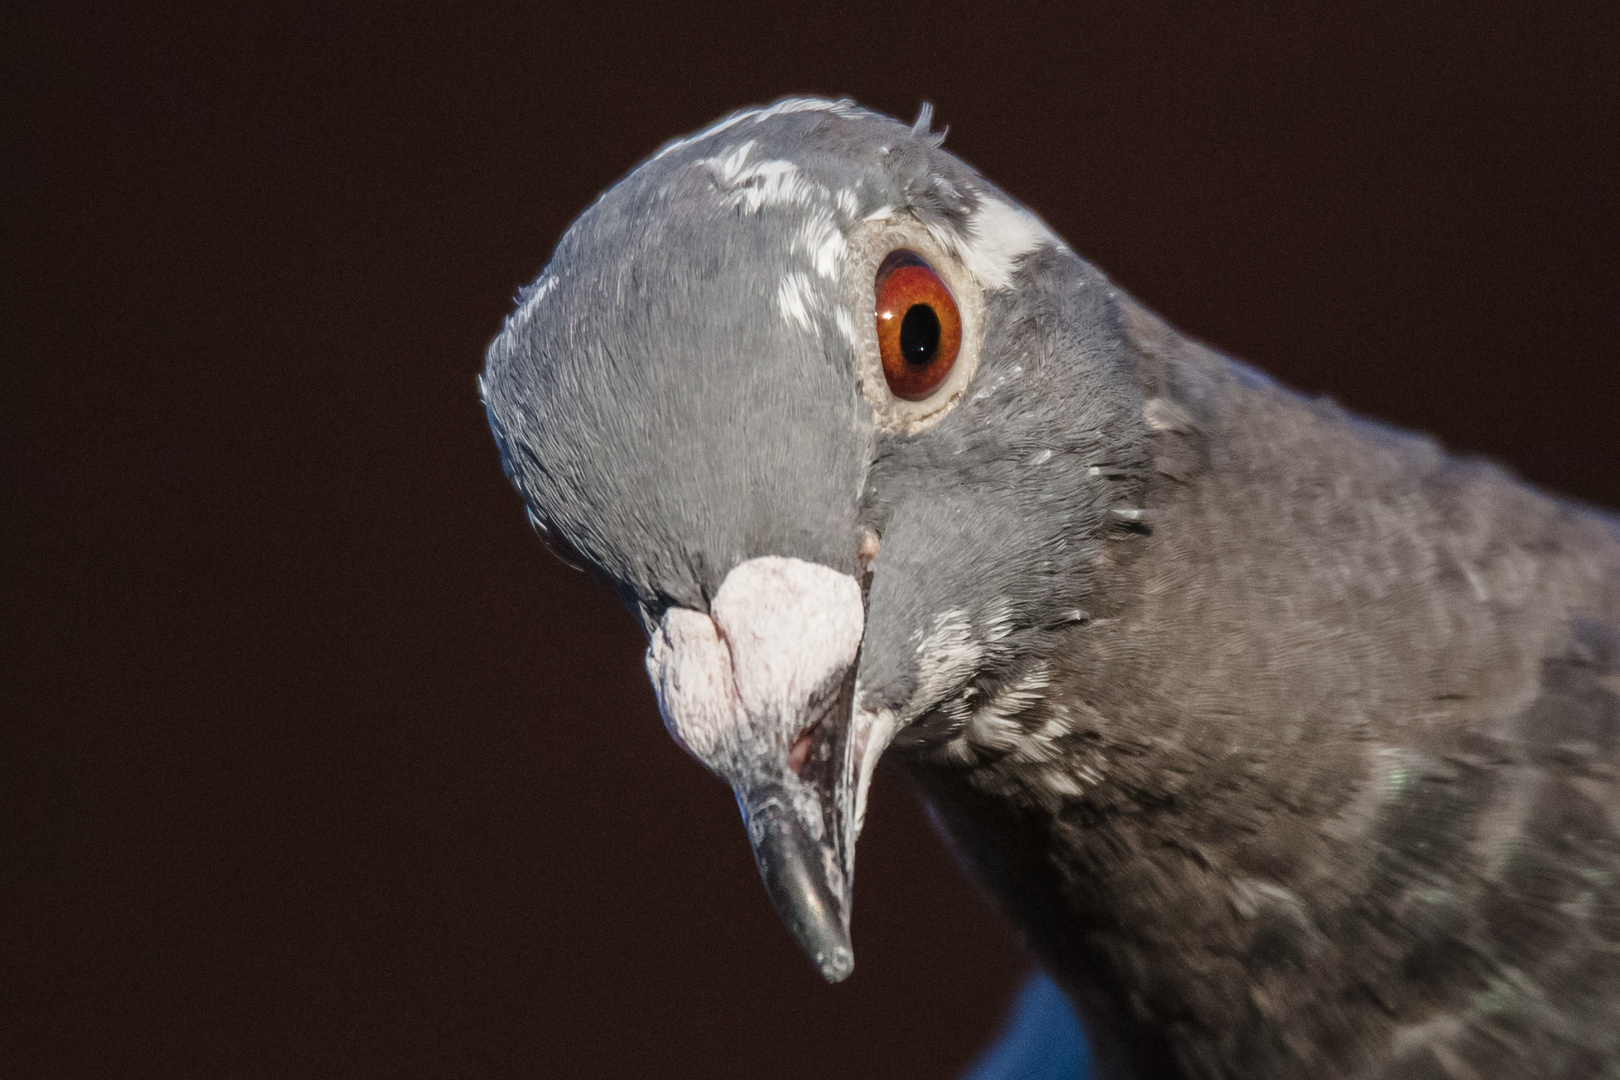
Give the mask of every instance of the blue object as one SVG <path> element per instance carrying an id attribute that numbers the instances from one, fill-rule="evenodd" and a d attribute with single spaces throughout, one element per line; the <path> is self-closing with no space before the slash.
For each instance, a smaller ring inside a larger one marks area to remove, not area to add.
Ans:
<path id="1" fill-rule="evenodd" d="M 1035 972 L 1019 992 L 1000 1039 L 981 1055 L 961 1080 L 1084 1080 L 1091 1075 L 1089 1050 L 1078 1020 L 1067 997 L 1044 972 Z"/>

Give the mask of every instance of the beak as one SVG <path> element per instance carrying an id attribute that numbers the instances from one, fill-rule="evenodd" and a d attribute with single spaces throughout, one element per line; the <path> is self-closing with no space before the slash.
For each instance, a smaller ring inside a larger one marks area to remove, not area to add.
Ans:
<path id="1" fill-rule="evenodd" d="M 856 579 L 818 564 L 765 556 L 733 568 L 711 602 L 709 614 L 678 608 L 668 610 L 652 636 L 646 661 L 667 727 L 677 742 L 730 784 L 735 794 L 765 888 L 785 925 L 828 981 L 839 982 L 853 971 L 850 919 L 855 845 L 872 770 L 891 726 L 854 709 L 857 660 L 864 621 L 864 602 Z"/>
<path id="2" fill-rule="evenodd" d="M 803 949 L 830 983 L 840 981 L 853 970 L 853 950 L 850 938 L 854 841 L 843 795 L 848 787 L 844 760 L 854 676 L 853 665 L 830 694 L 806 711 L 803 728 L 785 756 L 765 747 L 745 774 L 730 779 L 745 823 L 758 870 L 777 913 Z"/>

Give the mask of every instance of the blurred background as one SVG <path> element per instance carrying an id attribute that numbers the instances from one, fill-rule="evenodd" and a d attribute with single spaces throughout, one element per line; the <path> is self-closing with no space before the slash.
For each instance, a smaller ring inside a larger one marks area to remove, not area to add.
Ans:
<path id="1" fill-rule="evenodd" d="M 1620 63 L 1620 7 L 1612 3 L 1390 3 L 773 5 L 400 5 L 13 5 L 0 17 L 4 291 L 0 294 L 3 668 L 0 721 L 0 1073 L 8 1077 L 953 1077 L 994 1033 L 1028 962 L 952 861 L 898 769 L 879 775 L 862 847 L 854 929 L 859 966 L 846 985 L 824 985 L 770 911 L 729 794 L 663 733 L 642 668 L 640 632 L 608 596 L 546 556 L 502 477 L 474 390 L 483 349 L 572 216 L 657 145 L 736 108 L 797 92 L 844 95 L 908 119 L 929 99 L 953 149 L 1039 213 L 1072 244 L 1172 322 L 1302 388 L 1504 461 L 1539 484 L 1620 506 Z"/>

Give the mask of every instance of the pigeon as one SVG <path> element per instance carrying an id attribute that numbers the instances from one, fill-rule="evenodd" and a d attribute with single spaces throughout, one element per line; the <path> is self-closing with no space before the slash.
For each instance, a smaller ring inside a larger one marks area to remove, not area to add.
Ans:
<path id="1" fill-rule="evenodd" d="M 646 666 L 672 738 L 734 791 L 766 890 L 788 929 L 828 981 L 850 974 L 853 857 L 875 764 L 885 752 L 911 775 L 956 854 L 1076 1006 L 1104 1077 L 1489 1079 L 1620 1075 L 1620 520 L 1528 486 L 1502 468 L 1299 394 L 1175 330 L 1131 298 L 1010 196 L 944 149 L 928 109 L 910 126 L 843 100 L 795 98 L 737 113 L 655 152 L 579 216 L 489 348 L 479 384 L 503 466 L 545 544 L 613 589 L 647 632 Z"/>

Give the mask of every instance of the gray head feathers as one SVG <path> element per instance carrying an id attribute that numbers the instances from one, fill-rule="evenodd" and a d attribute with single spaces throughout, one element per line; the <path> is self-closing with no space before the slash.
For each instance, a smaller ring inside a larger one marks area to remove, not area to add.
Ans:
<path id="1" fill-rule="evenodd" d="M 1026 212 L 940 147 L 929 105 L 909 127 L 838 100 L 792 99 L 728 117 L 704 132 L 671 143 L 599 199 L 570 229 L 488 353 L 485 400 L 507 472 L 551 534 L 599 570 L 645 618 L 674 603 L 702 610 L 732 566 L 763 554 L 796 557 L 853 573 L 863 530 L 883 537 L 874 577 L 864 686 L 883 707 L 918 712 L 930 702 L 910 700 L 923 681 L 943 692 L 970 675 L 966 666 L 917 670 L 920 640 L 960 624 L 988 656 L 1082 608 L 1087 566 L 1116 506 L 1132 506 L 1147 463 L 1139 400 L 1125 371 L 1110 285 Z M 926 248 L 955 283 L 971 332 L 962 366 L 974 380 L 929 416 L 899 415 L 871 371 L 872 269 L 886 244 Z"/>

